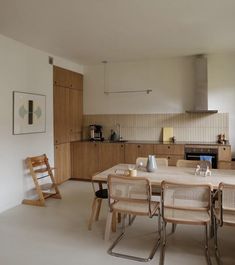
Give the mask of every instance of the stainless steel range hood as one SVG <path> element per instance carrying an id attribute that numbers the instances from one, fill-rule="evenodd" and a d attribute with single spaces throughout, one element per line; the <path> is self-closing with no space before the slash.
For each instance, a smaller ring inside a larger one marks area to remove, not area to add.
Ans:
<path id="1" fill-rule="evenodd" d="M 195 58 L 195 92 L 194 96 L 195 100 L 194 105 L 194 109 L 192 110 L 188 110 L 185 112 L 190 113 L 216 113 L 219 111 L 217 110 L 208 110 L 208 86 L 207 63 L 207 59 L 206 55 L 196 55 Z"/>

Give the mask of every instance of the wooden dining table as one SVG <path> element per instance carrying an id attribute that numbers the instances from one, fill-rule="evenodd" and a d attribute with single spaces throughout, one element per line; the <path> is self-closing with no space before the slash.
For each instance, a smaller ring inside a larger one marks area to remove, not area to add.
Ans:
<path id="1" fill-rule="evenodd" d="M 145 168 L 141 168 L 137 169 L 137 177 L 147 177 L 152 185 L 150 186 L 155 186 L 160 187 L 162 181 L 167 181 L 172 182 L 194 184 L 210 184 L 213 189 L 217 189 L 220 183 L 222 182 L 235 185 L 235 170 L 221 169 L 211 169 L 211 176 L 204 176 L 204 174 L 196 175 L 195 172 L 195 168 L 189 168 L 181 167 L 169 166 L 167 167 L 160 167 L 155 170 L 155 172 L 147 172 Z M 118 164 L 113 167 L 108 169 L 93 176 L 93 181 L 106 182 L 108 175 L 113 174 L 126 174 L 129 168 L 133 167 L 136 165 L 124 164 Z"/>
<path id="2" fill-rule="evenodd" d="M 197 175 L 195 173 L 195 168 L 178 167 L 174 166 L 170 166 L 166 167 L 160 167 L 155 170 L 155 172 L 147 172 L 145 168 L 139 168 L 137 171 L 137 176 L 132 178 L 144 177 L 148 178 L 152 187 L 160 187 L 163 180 L 164 181 L 188 184 L 207 184 L 211 185 L 212 190 L 216 190 L 221 182 L 229 184 L 235 184 L 235 170 L 211 169 L 211 176 Z M 108 175 L 113 174 L 122 174 L 122 175 L 127 173 L 129 168 L 132 168 L 136 165 L 126 164 L 118 164 L 108 169 L 93 176 L 92 180 L 99 182 L 107 182 Z M 104 238 L 105 240 L 109 239 L 110 230 L 108 221 L 108 217 L 107 220 Z M 213 233 L 213 225 L 211 225 L 211 236 Z"/>

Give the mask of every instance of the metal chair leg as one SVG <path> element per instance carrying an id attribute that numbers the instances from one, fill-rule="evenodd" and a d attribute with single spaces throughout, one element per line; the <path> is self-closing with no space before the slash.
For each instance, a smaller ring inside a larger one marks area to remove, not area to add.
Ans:
<path id="1" fill-rule="evenodd" d="M 174 223 L 172 223 L 172 234 L 175 233 L 176 229 L 176 224 Z"/>
<path id="2" fill-rule="evenodd" d="M 114 248 L 118 243 L 124 237 L 125 233 L 125 224 L 126 214 L 125 214 L 122 221 L 122 231 L 121 233 L 116 239 L 110 247 L 107 252 L 111 255 L 117 257 L 124 258 L 137 261 L 146 262 L 152 259 L 159 246 L 160 242 L 160 236 L 158 239 L 151 251 L 148 257 L 146 258 L 139 257 L 125 254 L 120 253 L 116 252 L 113 251 Z"/>
<path id="3" fill-rule="evenodd" d="M 219 265 L 223 264 L 222 263 L 220 257 L 220 255 L 218 247 L 218 226 L 217 221 L 218 220 L 214 219 L 214 240 L 215 254 L 216 260 L 218 264 Z"/>
<path id="4" fill-rule="evenodd" d="M 162 236 L 161 249 L 159 264 L 159 265 L 163 265 L 164 263 L 165 255 L 166 239 L 166 224 L 168 224 L 164 221 L 163 220 L 163 225 L 162 234 L 163 234 Z"/>
<path id="5" fill-rule="evenodd" d="M 212 265 L 209 252 L 208 239 L 208 227 L 209 226 L 205 225 L 205 252 L 207 263 L 208 265 Z"/>

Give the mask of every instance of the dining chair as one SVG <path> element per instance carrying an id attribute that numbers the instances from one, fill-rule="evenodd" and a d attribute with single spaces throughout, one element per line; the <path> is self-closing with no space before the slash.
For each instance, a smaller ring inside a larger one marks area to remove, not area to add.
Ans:
<path id="1" fill-rule="evenodd" d="M 208 166 L 211 170 L 212 165 L 210 161 L 206 161 L 194 160 L 186 160 L 181 159 L 177 160 L 176 166 L 179 167 L 195 168 L 198 166 L 196 165 L 204 166 L 204 167 Z"/>
<path id="2" fill-rule="evenodd" d="M 120 213 L 124 215 L 122 222 L 122 232 L 112 244 L 108 250 L 109 254 L 114 256 L 133 260 L 138 261 L 148 261 L 152 259 L 160 243 L 160 223 L 159 202 L 151 201 L 151 186 L 149 181 L 147 178 L 141 177 L 135 178 L 122 175 L 109 175 L 108 178 L 109 207 L 109 212 L 107 220 L 107 224 L 106 229 L 110 230 L 110 226 L 112 215 L 116 213 Z M 159 236 L 156 241 L 148 257 L 144 257 L 135 256 L 113 251 L 115 247 L 125 235 L 125 219 L 127 215 L 140 216 L 146 216 L 151 218 L 154 216 L 158 216 L 158 232 Z"/>
<path id="3" fill-rule="evenodd" d="M 92 178 L 92 186 L 94 193 L 94 198 L 93 200 L 91 213 L 88 224 L 88 230 L 91 230 L 92 228 L 93 220 L 98 221 L 101 207 L 102 202 L 104 199 L 108 199 L 108 189 L 103 187 L 104 184 L 100 182 L 97 182 L 93 181 L 93 176 Z"/>
<path id="4" fill-rule="evenodd" d="M 220 183 L 217 191 L 218 195 L 218 203 L 215 203 L 213 210 L 214 216 L 214 241 L 215 251 L 216 257 L 218 264 L 221 264 L 220 254 L 218 246 L 218 226 L 222 227 L 223 226 L 231 226 L 235 227 L 235 185 Z"/>
<path id="5" fill-rule="evenodd" d="M 156 163 L 158 168 L 163 168 L 168 167 L 168 159 L 166 158 L 156 158 Z M 142 167 L 145 168 L 147 165 L 147 159 L 149 158 L 145 157 L 138 157 L 136 160 L 137 169 L 138 167 Z M 152 187 L 152 195 L 159 196 L 160 196 L 161 192 L 160 188 L 158 187 Z M 156 198 L 159 200 L 160 202 L 160 198 Z"/>
<path id="6" fill-rule="evenodd" d="M 162 265 L 164 264 L 165 253 L 166 239 L 166 223 L 179 224 L 196 225 L 200 225 L 205 227 L 205 251 L 207 263 L 211 265 L 211 263 L 208 246 L 208 226 L 211 220 L 211 186 L 204 184 L 200 185 L 194 184 L 186 184 L 174 183 L 163 181 L 161 184 L 161 213 L 163 225 L 162 232 L 163 233 L 162 237 L 161 252 L 159 264 Z"/>
<path id="7" fill-rule="evenodd" d="M 53 172 L 54 168 L 50 166 L 48 158 L 46 154 L 42 154 L 42 155 L 31 157 L 26 158 L 26 163 L 29 170 L 30 175 L 31 175 L 35 186 L 35 190 L 36 194 L 35 199 L 24 199 L 22 203 L 32 205 L 41 206 L 45 206 L 45 199 L 50 197 L 53 198 L 60 199 L 62 198 L 55 178 Z"/>

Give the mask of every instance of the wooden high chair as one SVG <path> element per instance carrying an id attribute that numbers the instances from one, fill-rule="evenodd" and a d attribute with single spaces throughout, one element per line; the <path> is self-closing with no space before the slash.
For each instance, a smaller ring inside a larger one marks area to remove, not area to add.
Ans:
<path id="1" fill-rule="evenodd" d="M 49 197 L 52 197 L 57 199 L 61 199 L 61 195 L 58 188 L 52 172 L 53 168 L 50 167 L 46 154 L 41 155 L 33 157 L 29 157 L 26 159 L 26 163 L 29 169 L 29 170 L 34 182 L 37 195 L 38 195 L 38 199 L 32 200 L 34 199 L 24 199 L 22 203 L 25 204 L 40 206 L 45 206 L 45 199 Z M 40 183 L 41 181 L 40 180 L 46 178 L 50 178 L 50 182 L 46 183 Z"/>

